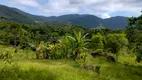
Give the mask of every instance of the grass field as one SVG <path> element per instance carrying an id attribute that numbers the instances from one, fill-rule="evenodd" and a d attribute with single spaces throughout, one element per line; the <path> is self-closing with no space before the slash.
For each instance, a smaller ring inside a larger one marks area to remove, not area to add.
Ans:
<path id="1" fill-rule="evenodd" d="M 130 56 L 126 55 L 127 56 L 120 56 L 117 63 L 108 62 L 105 57 L 99 57 L 93 58 L 92 56 L 88 56 L 87 59 L 88 64 L 90 64 L 96 66 L 100 66 L 100 73 L 97 73 L 90 70 L 84 69 L 82 66 L 82 61 L 80 60 L 75 61 L 63 59 L 59 60 L 37 60 L 33 58 L 25 59 L 25 57 L 19 59 L 19 56 L 16 60 L 16 57 L 13 59 L 11 64 L 9 63 L 5 63 L 5 61 L 0 60 L 0 80 L 142 80 L 142 63 L 137 63 L 134 56 Z M 34 55 L 34 52 L 30 51 L 22 51 L 19 53 L 22 57 L 22 54 L 29 54 L 28 56 Z M 1 51 L 3 48 L 3 50 L 7 47 L 0 46 Z"/>

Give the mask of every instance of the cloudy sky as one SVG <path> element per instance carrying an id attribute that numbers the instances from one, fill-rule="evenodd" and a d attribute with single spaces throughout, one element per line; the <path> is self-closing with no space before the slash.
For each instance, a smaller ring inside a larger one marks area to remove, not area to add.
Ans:
<path id="1" fill-rule="evenodd" d="M 12 7 L 15 7 L 29 13 L 38 15 L 51 16 L 56 16 L 68 14 L 90 14 L 95 15 L 102 18 L 108 18 L 114 16 L 127 16 L 129 17 L 134 16 L 138 16 L 142 13 L 139 12 L 142 10 L 142 0 L 0 0 L 0 4 L 5 5 Z"/>

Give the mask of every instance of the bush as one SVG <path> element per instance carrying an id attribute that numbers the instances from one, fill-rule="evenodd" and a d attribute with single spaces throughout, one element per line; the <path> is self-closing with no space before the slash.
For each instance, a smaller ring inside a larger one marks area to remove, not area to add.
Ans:
<path id="1" fill-rule="evenodd" d="M 140 54 L 139 53 L 136 57 L 136 61 L 140 63 L 142 55 Z"/>
<path id="2" fill-rule="evenodd" d="M 103 49 L 98 49 L 97 48 L 96 53 L 98 53 L 98 55 L 102 56 L 103 54 Z"/>

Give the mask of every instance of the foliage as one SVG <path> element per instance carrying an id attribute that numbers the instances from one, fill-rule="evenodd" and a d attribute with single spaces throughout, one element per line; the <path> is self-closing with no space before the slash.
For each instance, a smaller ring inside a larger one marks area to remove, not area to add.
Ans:
<path id="1" fill-rule="evenodd" d="M 64 36 L 60 38 L 62 39 L 59 39 L 59 46 L 60 46 L 62 51 L 65 55 L 66 58 L 70 58 L 69 57 L 71 53 L 69 50 L 71 46 L 71 43 L 69 39 L 67 34 Z"/>
<path id="2" fill-rule="evenodd" d="M 54 58 L 58 56 L 58 59 L 60 55 L 60 58 L 67 58 L 67 59 L 71 58 L 75 60 L 75 59 L 80 58 L 80 53 L 84 51 L 85 49 L 86 44 L 85 39 L 86 35 L 82 36 L 82 33 L 80 32 L 78 33 L 74 31 L 74 35 L 72 36 L 66 34 L 65 36 L 61 37 L 58 41 L 58 43 L 53 44 L 49 44 L 50 46 L 49 47 L 51 51 L 52 54 L 51 54 Z"/>
<path id="3" fill-rule="evenodd" d="M 97 51 L 99 49 L 103 49 L 104 47 L 103 40 L 103 36 L 99 33 L 97 34 L 92 36 L 91 41 L 89 44 L 91 45 L 89 47 L 94 50 Z"/>
<path id="4" fill-rule="evenodd" d="M 109 49 L 112 53 L 117 53 L 120 49 L 121 48 L 124 46 L 127 46 L 128 45 L 128 41 L 125 34 L 123 33 L 118 34 L 120 33 L 115 33 L 113 34 L 108 34 L 105 39 L 105 48 Z"/>
<path id="5" fill-rule="evenodd" d="M 78 33 L 74 31 L 74 36 L 72 37 L 73 36 L 68 36 L 69 40 L 71 44 L 72 54 L 72 56 L 74 60 L 80 57 L 80 53 L 85 50 L 87 49 L 85 47 L 87 43 L 86 42 L 85 43 L 87 34 L 83 35 L 81 34 L 83 33 L 79 32 Z"/>
<path id="6" fill-rule="evenodd" d="M 86 63 L 87 54 L 89 53 L 86 52 L 82 52 L 81 54 L 82 60 L 83 58 L 84 63 Z"/>
<path id="7" fill-rule="evenodd" d="M 141 59 L 142 51 L 141 47 L 142 49 L 142 43 L 141 45 L 142 41 L 142 15 L 141 15 L 137 17 L 133 17 L 128 19 L 129 25 L 128 24 L 126 32 L 127 36 L 128 40 L 129 40 L 130 46 L 129 46 L 131 49 L 134 48 L 134 51 L 138 53 L 136 54 L 137 56 L 136 60 L 139 62 Z"/>

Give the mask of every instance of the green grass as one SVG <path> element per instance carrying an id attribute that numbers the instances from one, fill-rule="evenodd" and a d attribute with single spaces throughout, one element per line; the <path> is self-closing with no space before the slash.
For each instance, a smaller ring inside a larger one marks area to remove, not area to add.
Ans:
<path id="1" fill-rule="evenodd" d="M 87 57 L 87 63 L 96 66 L 100 66 L 100 72 L 99 74 L 94 72 L 90 70 L 85 69 L 81 66 L 82 60 L 75 61 L 62 59 L 63 60 L 37 60 L 30 56 L 34 56 L 35 53 L 29 50 L 25 50 L 27 51 L 20 51 L 17 56 L 17 58 L 15 55 L 13 61 L 12 59 L 12 64 L 6 64 L 4 63 L 5 61 L 0 60 L 0 80 L 141 80 L 142 78 L 142 61 L 141 63 L 137 63 L 135 60 L 135 56 L 129 55 L 120 55 L 118 59 L 118 62 L 116 63 L 107 62 L 106 58 L 102 57 L 98 57 L 94 58 L 90 56 Z M 0 45 L 0 49 L 1 51 L 8 48 L 9 47 L 1 46 Z M 28 59 L 27 57 L 25 54 L 29 55 L 28 56 Z M 21 56 L 18 55 L 20 54 Z M 19 58 L 21 57 L 22 59 Z M 12 50 L 14 50 L 13 48 Z"/>
<path id="2" fill-rule="evenodd" d="M 0 80 L 55 80 L 56 78 L 54 74 L 52 73 L 47 69 L 41 69 L 34 67 L 32 67 L 32 63 L 29 67 L 27 66 L 21 65 L 13 63 L 14 64 L 1 64 L 0 69 Z"/>
<path id="3" fill-rule="evenodd" d="M 133 66 L 125 65 L 118 63 L 112 63 L 106 62 L 102 59 L 104 58 L 96 58 L 98 59 L 94 59 L 94 64 L 90 62 L 91 64 L 96 65 L 101 65 L 100 74 L 98 74 L 90 70 L 83 69 L 82 67 L 77 67 L 73 65 L 77 64 L 73 61 L 65 60 L 26 60 L 14 61 L 13 65 L 6 67 L 5 68 L 7 72 L 3 73 L 0 73 L 0 74 L 7 75 L 8 73 L 12 74 L 1 80 L 19 80 L 17 79 L 24 80 L 141 80 L 142 78 L 142 66 Z M 0 67 L 2 67 L 1 65 Z M 16 66 L 13 66 L 14 65 Z"/>

